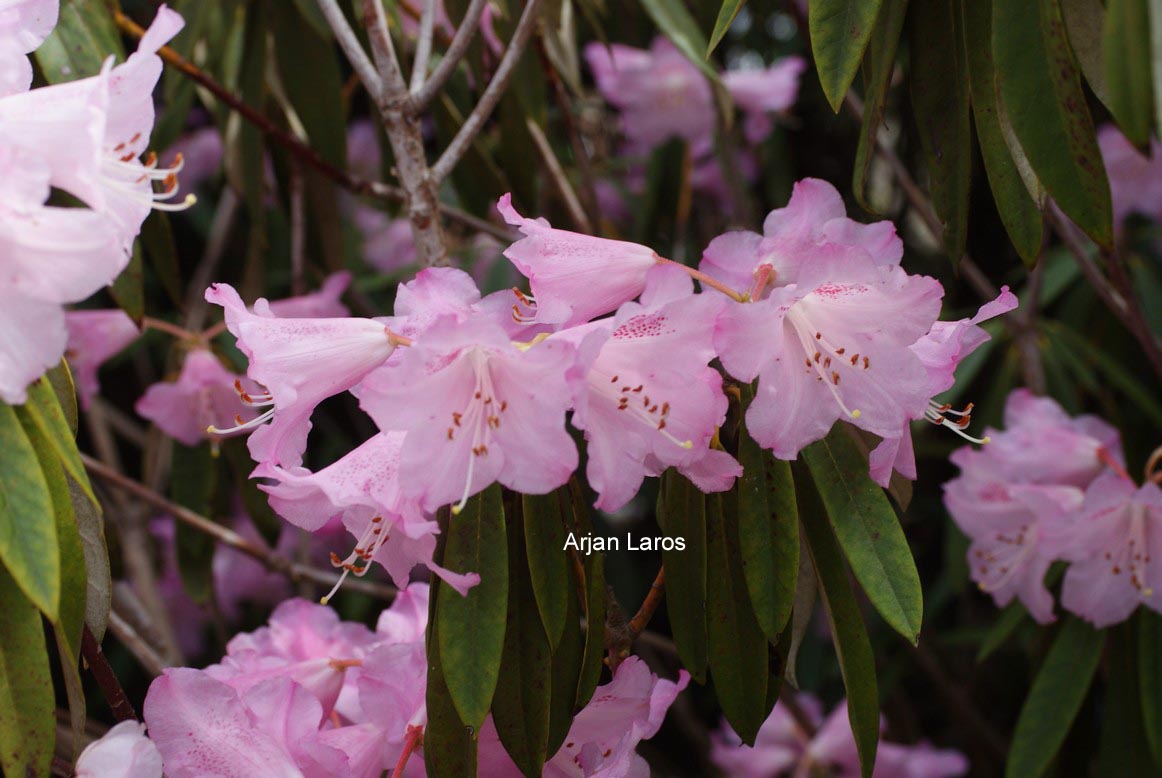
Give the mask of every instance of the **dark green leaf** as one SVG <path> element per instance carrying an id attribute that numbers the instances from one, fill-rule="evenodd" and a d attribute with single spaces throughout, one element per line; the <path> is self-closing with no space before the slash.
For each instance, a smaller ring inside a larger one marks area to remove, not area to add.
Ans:
<path id="1" fill-rule="evenodd" d="M 1138 658 L 1138 684 L 1140 692 L 1142 719 L 1150 748 L 1156 763 L 1162 766 L 1162 616 L 1154 611 L 1144 608 L 1139 611 Z"/>
<path id="2" fill-rule="evenodd" d="M 685 57 L 701 70 L 710 82 L 721 119 L 727 128 L 732 124 L 732 104 L 729 94 L 722 83 L 717 70 L 706 61 L 710 47 L 697 22 L 681 0 L 640 0 L 641 4 L 659 29 Z"/>
<path id="3" fill-rule="evenodd" d="M 86 573 L 86 603 L 85 620 L 98 643 L 103 639 L 111 606 L 111 594 L 112 584 L 109 557 L 105 540 L 103 520 L 99 506 L 90 501 L 78 485 L 70 480 L 69 491 L 82 547 Z"/>
<path id="4" fill-rule="evenodd" d="M 440 586 L 438 597 L 440 658 L 446 683 L 461 720 L 478 731 L 487 714 L 497 685 L 503 649 L 508 593 L 508 566 L 504 511 L 500 486 L 496 483 L 468 501 L 464 509 L 450 520 L 443 565 L 457 573 L 475 572 L 481 576 L 481 582 L 462 596 L 450 587 Z"/>
<path id="5" fill-rule="evenodd" d="M 36 56 L 47 81 L 54 84 L 96 75 L 107 57 L 114 54 L 118 61 L 125 59 L 120 39 L 107 4 L 82 0 L 61 0 L 58 21 L 53 31 L 36 51 Z"/>
<path id="6" fill-rule="evenodd" d="M 671 469 L 662 474 L 657 507 L 657 521 L 668 537 L 685 539 L 686 548 L 682 551 L 663 549 L 662 556 L 666 572 L 666 607 L 675 643 L 683 665 L 699 683 L 705 683 L 708 657 L 707 636 L 707 532 L 704 494 L 675 470 Z"/>
<path id="7" fill-rule="evenodd" d="M 797 671 L 797 657 L 804 637 L 812 622 L 817 596 L 818 578 L 806 546 L 804 535 L 799 532 L 799 543 L 800 547 L 798 571 L 789 637 L 789 642 L 786 659 L 785 678 L 798 688 Z"/>
<path id="8" fill-rule="evenodd" d="M 999 104 L 991 42 L 992 0 L 962 2 L 965 41 L 968 58 L 973 116 L 987 176 L 999 214 L 1014 246 L 1024 262 L 1030 266 L 1037 260 L 1041 245 L 1043 220 L 1039 205 L 1030 195 L 1011 152 L 1002 123 L 1005 119 Z"/>
<path id="9" fill-rule="evenodd" d="M 1105 12 L 1102 0 L 1061 0 L 1061 10 L 1071 48 L 1086 81 L 1099 100 L 1108 107 L 1110 102 L 1105 77 L 1102 48 L 1102 31 Z"/>
<path id="10" fill-rule="evenodd" d="M 1140 622 L 1136 617 L 1109 628 L 1106 661 L 1108 672 L 1105 682 L 1104 704 L 1102 708 L 1100 739 L 1096 775 L 1124 778 L 1157 778 L 1161 771 L 1154 766 L 1146 736 L 1141 708 L 1138 703 L 1140 698 L 1138 664 L 1139 641 L 1134 629 Z M 1146 609 L 1141 608 L 1138 615 L 1143 615 Z"/>
<path id="11" fill-rule="evenodd" d="M 267 494 L 258 488 L 257 481 L 248 477 L 254 466 L 250 458 L 245 437 L 222 440 L 219 445 L 221 454 L 226 461 L 232 477 L 234 487 L 243 503 L 246 513 L 267 544 L 272 548 L 276 546 L 285 524 L 270 506 Z"/>
<path id="12" fill-rule="evenodd" d="M 960 0 L 924 0 L 910 6 L 911 54 L 911 97 L 927 166 L 932 202 L 943 228 L 943 242 L 950 259 L 957 263 L 964 252 L 967 225 L 972 153 L 970 124 L 969 83 L 960 16 Z"/>
<path id="13" fill-rule="evenodd" d="M 311 146 L 329 163 L 340 168 L 346 167 L 346 117 L 342 95 L 343 79 L 333 44 L 311 25 L 309 16 L 299 12 L 297 2 L 295 10 L 284 8 L 271 15 L 275 46 L 275 56 L 286 95 L 302 123 Z"/>
<path id="14" fill-rule="evenodd" d="M 0 767 L 5 775 L 48 776 L 55 737 L 55 699 L 41 618 L 36 606 L 27 599 L 4 567 L 0 566 L 0 634 L 3 638 L 0 642 Z"/>
<path id="15" fill-rule="evenodd" d="M 428 664 L 426 694 L 425 698 L 428 721 L 424 733 L 423 754 L 427 774 L 433 778 L 459 778 L 476 775 L 477 759 L 477 732 L 461 720 L 449 691 L 439 650 L 439 597 L 444 590 L 451 590 L 447 585 L 434 579 L 429 605 L 428 624 L 426 636 L 426 652 Z M 447 529 L 447 509 L 441 518 L 441 529 Z M 436 553 L 436 560 L 444 563 L 439 546 Z M 444 546 L 443 533 L 437 543 Z"/>
<path id="16" fill-rule="evenodd" d="M 732 510 L 724 510 L 722 494 L 706 495 L 707 575 L 707 608 L 706 616 L 710 670 L 716 694 L 725 716 L 745 744 L 752 745 L 767 715 L 768 642 L 754 614 L 742 569 L 743 562 L 739 542 L 738 518 Z"/>
<path id="17" fill-rule="evenodd" d="M 1112 239 L 1112 214 L 1109 188 L 1092 121 L 1066 35 L 1057 0 L 994 0 L 992 38 L 999 92 L 1011 126 L 1035 173 L 1057 205 L 1098 244 L 1109 246 Z"/>
<path id="18" fill-rule="evenodd" d="M 867 46 L 865 58 L 865 77 L 864 108 L 853 176 L 853 191 L 860 205 L 869 211 L 874 211 L 867 197 L 867 177 L 876 148 L 879 129 L 882 124 L 889 86 L 894 69 L 897 49 L 908 5 L 908 0 L 884 0 L 878 13 L 875 27 Z"/>
<path id="19" fill-rule="evenodd" d="M 879 701 L 874 657 L 854 593 L 851 587 L 836 539 L 824 518 L 825 510 L 807 469 L 797 462 L 793 467 L 803 535 L 814 567 L 818 575 L 819 591 L 831 626 L 832 636 L 848 698 L 848 714 L 857 745 L 862 775 L 867 778 L 872 774 L 879 737 Z"/>
<path id="20" fill-rule="evenodd" d="M 1027 612 L 1019 601 L 1013 601 L 1001 613 L 987 633 L 976 655 L 976 660 L 979 664 L 984 661 L 1003 645 L 1016 630 L 1026 619 Z"/>
<path id="21" fill-rule="evenodd" d="M 707 60 L 725 35 L 745 3 L 745 0 L 723 0 L 710 39 L 705 56 Z"/>
<path id="22" fill-rule="evenodd" d="M 836 428 L 826 438 L 804 449 L 802 456 L 810 470 L 838 539 L 860 584 L 877 610 L 892 627 L 912 643 L 918 641 L 922 622 L 923 604 L 919 575 L 897 516 L 880 487 L 871 481 L 867 473 L 867 465 L 844 430 Z"/>
<path id="23" fill-rule="evenodd" d="M 562 502 L 568 498 L 562 490 L 546 495 L 524 495 L 522 499 L 524 535 L 528 562 L 528 570 L 538 610 L 552 648 L 556 648 L 565 633 L 569 599 L 574 597 L 565 550 L 565 530 Z"/>
<path id="24" fill-rule="evenodd" d="M 28 401 L 21 409 L 21 414 L 27 417 L 27 422 L 36 426 L 44 436 L 45 443 L 54 450 L 59 461 L 71 478 L 81 486 L 87 496 L 96 504 L 96 497 L 93 493 L 77 447 L 67 414 L 58 402 L 56 392 L 47 378 L 42 378 L 28 388 Z"/>
<path id="25" fill-rule="evenodd" d="M 1086 695 L 1098 667 L 1106 632 L 1096 630 L 1077 618 L 1069 616 L 1061 626 L 1029 692 L 1014 731 L 1006 768 L 1007 778 L 1023 778 L 1042 775 L 1064 741 Z"/>
<path id="26" fill-rule="evenodd" d="M 130 261 L 109 287 L 109 292 L 119 307 L 139 325 L 145 314 L 144 283 L 142 252 L 140 244 L 134 244 Z"/>
<path id="27" fill-rule="evenodd" d="M 1138 148 L 1148 151 L 1154 118 L 1153 87 L 1151 73 L 1150 10 L 1147 0 L 1108 0 L 1103 31 L 1104 70 L 1109 91 L 1109 107 L 1125 136 Z M 1162 13 L 1162 9 L 1155 6 L 1154 13 Z"/>
<path id="28" fill-rule="evenodd" d="M 744 469 L 731 496 L 737 498 L 738 529 L 743 573 L 754 613 L 768 640 L 775 642 L 790 617 L 794 599 L 799 557 L 798 518 L 789 464 L 766 453 L 746 432 L 745 424 L 740 424 L 737 458 Z M 747 385 L 743 389 L 744 403 L 748 408 L 754 391 Z"/>
<path id="29" fill-rule="evenodd" d="M 876 22 L 882 0 L 810 0 L 808 17 L 811 46 L 823 90 L 833 110 L 837 113 L 857 71 Z"/>
<path id="30" fill-rule="evenodd" d="M 47 372 L 45 377 L 52 388 L 74 438 L 78 431 L 79 417 L 76 391 L 70 368 L 64 359 L 60 364 Z"/>
<path id="31" fill-rule="evenodd" d="M 218 461 L 208 444 L 190 448 L 174 441 L 169 494 L 174 502 L 204 516 L 212 515 L 213 498 L 218 485 Z M 211 537 L 182 522 L 175 522 L 175 543 L 179 573 L 186 592 L 195 603 L 207 603 L 213 595 L 213 582 L 212 565 L 215 543 Z"/>
<path id="32" fill-rule="evenodd" d="M 577 593 L 581 582 L 570 572 L 569 578 L 571 589 L 566 601 L 565 628 L 561 639 L 552 652 L 552 688 L 550 706 L 550 724 L 546 755 L 552 757 L 564 742 L 572 723 L 583 657 L 585 636 L 580 624 L 581 614 Z"/>
<path id="33" fill-rule="evenodd" d="M 582 566 L 585 579 L 584 583 L 586 628 L 585 645 L 576 693 L 575 710 L 579 710 L 589 702 L 598 684 L 604 664 L 605 630 L 607 607 L 607 592 L 604 567 L 604 555 L 598 551 L 583 556 Z M 584 501 L 577 483 L 574 478 L 570 485 L 573 499 L 575 523 L 580 534 L 590 535 L 593 529 L 588 510 L 588 506 Z"/>
<path id="34" fill-rule="evenodd" d="M 180 310 L 184 307 L 183 286 L 176 244 L 168 215 L 162 211 L 154 211 L 146 219 L 142 226 L 140 238 L 144 254 L 174 305 Z"/>
<path id="35" fill-rule="evenodd" d="M 491 710 L 500 741 L 522 772 L 530 778 L 541 776 L 549 736 L 552 665 L 550 644 L 540 615 L 529 575 L 522 516 L 518 509 L 506 513 L 509 558 L 508 607 L 499 679 Z M 518 505 L 522 495 L 514 495 L 511 504 Z"/>
<path id="36" fill-rule="evenodd" d="M 51 620 L 59 619 L 60 589 L 60 559 L 51 498 L 35 451 L 12 406 L 0 404 L 0 561 L 27 597 Z"/>

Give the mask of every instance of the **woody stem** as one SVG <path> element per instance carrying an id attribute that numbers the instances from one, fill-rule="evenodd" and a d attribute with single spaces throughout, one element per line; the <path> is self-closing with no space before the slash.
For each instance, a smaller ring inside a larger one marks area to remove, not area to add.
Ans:
<path id="1" fill-rule="evenodd" d="M 636 639 L 645 629 L 653 615 L 665 596 L 665 569 L 663 565 L 659 570 L 655 579 L 650 589 L 638 611 L 628 624 L 628 629 L 632 639 Z"/>
<path id="2" fill-rule="evenodd" d="M 187 340 L 198 336 L 179 326 L 166 321 L 147 316 L 142 319 L 141 324 L 143 330 L 150 329 L 161 331 L 171 335 L 179 339 Z"/>

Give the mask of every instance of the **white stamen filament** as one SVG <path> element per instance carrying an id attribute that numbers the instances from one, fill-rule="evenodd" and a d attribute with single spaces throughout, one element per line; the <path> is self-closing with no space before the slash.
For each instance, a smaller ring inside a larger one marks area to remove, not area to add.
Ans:
<path id="1" fill-rule="evenodd" d="M 486 356 L 477 348 L 466 357 L 472 361 L 475 377 L 473 393 L 463 412 L 452 414 L 453 426 L 448 427 L 448 441 L 454 440 L 456 435 L 471 429 L 471 445 L 464 488 L 461 498 L 451 509 L 453 515 L 457 515 L 463 510 L 471 493 L 476 458 L 488 455 L 488 446 L 491 441 L 491 429 L 500 429 L 501 415 L 507 408 L 507 403 L 496 396 Z"/>
<path id="2" fill-rule="evenodd" d="M 623 383 L 620 375 L 611 375 L 594 369 L 590 371 L 587 381 L 594 393 L 612 400 L 619 411 L 628 411 L 631 418 L 644 424 L 674 444 L 686 450 L 693 449 L 692 439 L 680 440 L 666 429 L 670 407 L 670 402 L 653 402 L 642 383 L 633 388 L 631 380 Z"/>
<path id="3" fill-rule="evenodd" d="M 967 441 L 981 445 L 989 443 L 991 439 L 987 436 L 983 438 L 978 438 L 970 435 L 964 431 L 971 421 L 972 404 L 967 405 L 963 411 L 955 411 L 948 405 L 939 405 L 930 399 L 925 412 L 925 418 L 935 424 L 948 428 Z M 949 415 L 957 416 L 960 420 L 956 421 L 948 418 Z"/>
<path id="4" fill-rule="evenodd" d="M 374 555 L 389 538 L 389 533 L 385 532 L 382 516 L 375 516 L 368 523 L 362 534 L 357 538 L 354 549 L 347 557 L 341 560 L 333 552 L 331 557 L 332 566 L 343 570 L 338 580 L 329 592 L 319 600 L 325 606 L 341 587 L 347 576 L 352 573 L 357 577 L 363 577 L 370 568 Z"/>
<path id="5" fill-rule="evenodd" d="M 807 368 L 815 372 L 819 380 L 825 384 L 842 410 L 847 416 L 857 419 L 862 415 L 860 409 L 849 409 L 840 395 L 838 388 L 840 374 L 837 369 L 827 372 L 833 360 L 836 366 L 856 367 L 858 354 L 848 358 L 845 348 L 835 346 L 816 329 L 801 310 L 793 308 L 787 312 L 785 320 L 790 323 L 804 350 Z M 825 361 L 818 358 L 822 353 L 827 355 Z M 868 368 L 865 360 L 863 370 Z"/>

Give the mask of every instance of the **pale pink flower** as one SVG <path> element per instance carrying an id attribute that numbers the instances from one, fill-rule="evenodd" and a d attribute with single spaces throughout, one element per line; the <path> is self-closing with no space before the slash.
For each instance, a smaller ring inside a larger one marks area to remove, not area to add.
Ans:
<path id="1" fill-rule="evenodd" d="M 252 313 L 231 286 L 216 283 L 206 291 L 206 299 L 224 307 L 227 327 L 249 360 L 248 376 L 266 389 L 264 393 L 244 396 L 253 406 L 268 408 L 253 420 L 228 429 L 215 429 L 216 433 L 225 434 L 257 428 L 248 441 L 251 454 L 255 460 L 286 466 L 301 465 L 314 408 L 326 398 L 348 390 L 390 357 L 399 341 L 384 324 L 370 319 L 352 318 L 278 318 L 273 314 L 267 301 L 259 298 Z"/>
<path id="2" fill-rule="evenodd" d="M 727 490 L 742 470 L 730 454 L 709 448 L 709 442 L 725 419 L 728 403 L 721 387 L 721 375 L 708 365 L 715 357 L 712 341 L 715 321 L 725 298 L 694 294 L 691 277 L 676 268 L 659 267 L 651 271 L 640 303 L 624 303 L 615 317 L 568 330 L 551 337 L 577 343 L 586 369 L 584 386 L 577 395 L 572 423 L 586 432 L 588 446 L 587 481 L 599 494 L 596 506 L 606 511 L 616 511 L 636 495 L 645 475 L 657 475 L 667 467 L 675 466 L 706 491 Z"/>
<path id="3" fill-rule="evenodd" d="M 658 36 L 648 51 L 619 44 L 611 44 L 595 41 L 586 45 L 584 55 L 602 96 L 621 111 L 622 129 L 634 153 L 645 153 L 671 138 L 681 138 L 694 145 L 707 142 L 714 132 L 715 109 L 710 86 L 705 76 L 664 37 Z"/>
<path id="4" fill-rule="evenodd" d="M 440 317 L 402 355 L 397 366 L 376 372 L 361 385 L 360 403 L 382 429 L 407 431 L 401 454 L 400 481 L 403 494 L 419 498 L 425 511 L 455 502 L 457 512 L 469 497 L 497 481 L 519 493 L 544 494 L 562 485 L 578 465 L 577 449 L 565 427 L 565 413 L 572 401 L 576 352 L 572 344 L 546 341 L 515 345 L 500 325 L 481 313 L 462 320 L 455 316 Z"/>
<path id="5" fill-rule="evenodd" d="M 1120 231 L 1126 218 L 1133 212 L 1155 220 L 1162 220 L 1162 144 L 1155 138 L 1151 139 L 1150 156 L 1146 157 L 1137 150 L 1113 124 L 1107 124 L 1098 131 L 1098 142 L 1109 181 L 1113 206 L 1115 230 Z"/>
<path id="6" fill-rule="evenodd" d="M 1130 480 L 1112 472 L 1106 472 L 1093 481 L 1086 490 L 1085 499 L 1072 523 L 1062 556 L 1071 562 L 1064 579 L 1061 598 L 1066 609 L 1101 628 L 1123 621 L 1141 604 L 1162 613 L 1162 595 L 1154 588 L 1162 586 L 1162 491 L 1156 483 L 1149 482 L 1139 488 Z"/>
<path id="7" fill-rule="evenodd" d="M 163 772 L 162 757 L 156 746 L 145 734 L 145 726 L 135 721 L 123 721 L 112 728 L 103 736 L 89 744 L 78 757 L 74 774 L 75 778 L 162 778 Z"/>
<path id="8" fill-rule="evenodd" d="M 351 283 L 351 274 L 346 271 L 339 271 L 328 276 L 318 291 L 269 302 L 269 312 L 280 318 L 341 318 L 349 316 L 350 311 L 341 301 L 341 297 Z"/>
<path id="9" fill-rule="evenodd" d="M 806 62 L 802 57 L 792 56 L 781 59 L 769 67 L 726 71 L 722 76 L 722 80 L 738 108 L 744 112 L 743 125 L 744 135 L 749 143 L 758 144 L 769 136 L 774 126 L 769 114 L 786 112 L 794 103 L 798 95 L 800 76 L 806 68 Z"/>
<path id="10" fill-rule="evenodd" d="M 551 227 L 544 218 L 530 219 L 520 216 L 511 205 L 511 195 L 505 194 L 496 206 L 508 223 L 519 228 L 525 236 L 503 252 L 529 281 L 535 306 L 535 322 L 543 324 L 577 325 L 617 309 L 622 304 L 638 296 L 644 289 L 646 276 L 650 269 L 662 261 L 653 250 L 638 244 L 594 237 Z"/>
<path id="11" fill-rule="evenodd" d="M 769 778 L 790 773 L 800 763 L 811 738 L 783 703 L 777 703 L 759 729 L 753 746 L 746 746 L 726 721 L 720 728 L 711 733 L 711 761 L 730 778 Z M 812 694 L 800 693 L 795 698 L 813 727 L 818 728 L 823 720 L 822 705 Z"/>
<path id="12" fill-rule="evenodd" d="M 389 432 L 376 435 L 331 465 L 313 473 L 301 467 L 282 468 L 270 463 L 259 464 L 252 476 L 276 480 L 276 485 L 260 485 L 270 496 L 271 506 L 288 521 L 309 531 L 317 530 L 333 516 L 341 515 L 343 524 L 356 539 L 354 550 L 344 560 L 332 553 L 333 564 L 343 569 L 343 579 L 349 573 L 365 575 L 373 561 L 378 561 L 388 572 L 398 587 L 406 587 L 410 572 L 418 563 L 426 566 L 463 594 L 480 580 L 476 574 L 460 575 L 444 569 L 432 561 L 438 530 L 437 524 L 425 518 L 416 499 L 405 497 L 401 492 L 399 474 L 405 433 Z"/>
<path id="13" fill-rule="evenodd" d="M 0 7 L 0 98 L 28 90 L 32 79 L 32 67 L 27 55 L 38 48 L 56 25 L 59 12 L 59 0 L 9 0 Z"/>
<path id="14" fill-rule="evenodd" d="M 68 342 L 65 356 L 72 372 L 82 407 L 87 409 L 92 399 L 101 391 L 97 372 L 104 362 L 124 349 L 140 335 L 139 329 L 124 311 L 117 309 L 86 309 L 66 312 L 65 316 L 68 333 Z"/>
<path id="15" fill-rule="evenodd" d="M 187 354 L 177 379 L 171 382 L 161 382 L 151 385 L 135 405 L 137 414 L 151 421 L 164 433 L 187 446 L 195 446 L 208 438 L 210 428 L 229 425 L 254 416 L 253 411 L 244 404 L 236 387 L 236 381 L 240 387 L 242 377 L 226 369 L 212 352 L 204 348 L 195 348 Z"/>
<path id="16" fill-rule="evenodd" d="M 417 263 L 417 256 L 411 224 L 407 218 L 394 218 L 380 210 L 357 203 L 353 206 L 352 213 L 353 222 L 363 235 L 361 256 L 370 266 L 382 273 L 389 274 L 396 273 Z"/>

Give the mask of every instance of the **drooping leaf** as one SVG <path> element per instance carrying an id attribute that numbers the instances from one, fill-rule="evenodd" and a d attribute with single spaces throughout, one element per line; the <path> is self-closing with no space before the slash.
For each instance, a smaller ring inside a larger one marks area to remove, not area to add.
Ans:
<path id="1" fill-rule="evenodd" d="M 343 79 L 329 33 L 324 35 L 312 25 L 309 12 L 304 13 L 301 6 L 315 3 L 295 3 L 295 9 L 285 8 L 271 15 L 275 47 L 275 58 L 286 94 L 303 126 L 310 144 L 330 164 L 343 169 L 346 165 L 346 117 L 342 97 Z"/>
<path id="2" fill-rule="evenodd" d="M 745 0 L 723 0 L 710 39 L 705 56 L 707 60 L 724 37 L 745 3 Z"/>
<path id="3" fill-rule="evenodd" d="M 1014 601 L 1005 608 L 1001 612 L 983 640 L 976 656 L 977 663 L 983 662 L 1005 643 L 1008 639 L 1025 620 L 1028 613 L 1019 601 Z"/>
<path id="4" fill-rule="evenodd" d="M 70 368 L 66 361 L 62 359 L 61 363 L 47 372 L 45 378 L 51 386 L 64 415 L 71 433 L 75 437 L 78 431 L 79 417 L 76 391 Z"/>
<path id="5" fill-rule="evenodd" d="M 812 51 L 824 93 L 833 110 L 837 113 L 860 65 L 880 8 L 881 0 L 810 0 L 808 18 Z"/>
<path id="6" fill-rule="evenodd" d="M 498 680 L 503 649 L 508 595 L 508 561 L 504 509 L 499 485 L 495 484 L 468 501 L 464 509 L 450 520 L 443 565 L 457 573 L 476 572 L 482 580 L 464 596 L 447 586 L 440 587 L 438 597 L 440 658 L 449 692 L 461 720 L 478 731 L 488 712 Z"/>
<path id="7" fill-rule="evenodd" d="M 1162 616 L 1152 610 L 1143 608 L 1139 610 L 1138 635 L 1138 675 L 1137 684 L 1140 691 L 1140 704 L 1144 729 L 1155 762 L 1162 766 Z"/>
<path id="8" fill-rule="evenodd" d="M 1094 131 L 1094 127 L 1070 49 L 1057 0 L 994 0 L 992 38 L 999 92 L 1014 133 L 1041 183 L 1062 210 L 1098 244 L 1108 247 L 1112 240 L 1112 210 L 1109 188 Z"/>
<path id="9" fill-rule="evenodd" d="M 874 766 L 879 737 L 879 700 L 874 657 L 854 593 L 851 587 L 836 538 L 824 517 L 825 509 L 808 470 L 800 463 L 792 465 L 800 509 L 801 527 L 812 562 L 818 576 L 819 592 L 829 619 L 834 644 L 848 698 L 848 713 L 858 752 L 862 777 L 870 778 Z"/>
<path id="10" fill-rule="evenodd" d="M 666 569 L 666 607 L 674 640 L 683 665 L 699 683 L 705 683 L 707 662 L 707 531 L 704 495 L 682 475 L 671 469 L 662 474 L 656 514 L 659 524 L 668 537 L 686 539 L 685 551 L 662 551 L 663 564 Z"/>
<path id="11" fill-rule="evenodd" d="M 26 598 L 7 570 L 0 565 L 0 636 L 4 636 L 0 643 L 0 769 L 7 775 L 48 776 L 54 744 L 55 699 L 41 618 L 36 606 Z"/>
<path id="12" fill-rule="evenodd" d="M 572 723 L 583 656 L 585 635 L 581 627 L 581 610 L 577 592 L 581 583 L 570 570 L 569 578 L 571 589 L 566 601 L 565 628 L 561 639 L 552 651 L 552 667 L 549 734 L 546 753 L 549 758 L 557 752 L 564 742 Z"/>
<path id="13" fill-rule="evenodd" d="M 1154 765 L 1145 731 L 1142 710 L 1138 703 L 1140 698 L 1138 664 L 1139 639 L 1134 629 L 1139 622 L 1136 617 L 1108 629 L 1108 650 L 1106 656 L 1108 671 L 1105 682 L 1096 775 L 1121 775 L 1127 778 L 1153 778 L 1159 774 L 1160 768 Z"/>
<path id="14" fill-rule="evenodd" d="M 207 443 L 191 448 L 174 441 L 169 494 L 174 502 L 204 516 L 212 516 L 214 496 L 218 486 L 218 462 Z M 212 566 L 215 544 L 210 536 L 182 522 L 175 522 L 175 544 L 178 567 L 184 589 L 194 602 L 207 603 L 213 595 L 213 581 Z"/>
<path id="15" fill-rule="evenodd" d="M 506 511 L 509 561 L 508 604 L 504 642 L 499 678 L 491 709 L 500 741 L 525 776 L 539 778 L 544 764 L 549 733 L 552 666 L 551 648 L 537 605 L 529 572 L 525 543 L 524 518 L 518 509 Z M 522 495 L 513 495 L 509 507 L 518 506 Z"/>
<path id="16" fill-rule="evenodd" d="M 1036 676 L 1015 728 L 1006 766 L 1006 777 L 1013 778 L 1041 775 L 1048 766 L 1065 739 L 1088 691 L 1097 669 L 1105 639 L 1105 632 L 1096 630 L 1078 618 L 1068 616 L 1058 631 L 1051 647 Z"/>
<path id="17" fill-rule="evenodd" d="M 721 494 L 706 495 L 707 597 L 706 622 L 707 626 L 709 666 L 716 694 L 725 716 L 744 743 L 752 745 L 767 715 L 768 642 L 755 616 L 742 570 L 743 562 L 739 538 L 738 518 L 735 511 L 725 504 Z"/>
<path id="18" fill-rule="evenodd" d="M 964 251 L 967 230 L 968 204 L 972 157 L 969 96 L 969 82 L 960 15 L 961 0 L 927 0 L 911 4 L 909 12 L 911 36 L 911 96 L 928 172 L 932 202 L 942 226 L 945 250 L 953 262 L 958 262 Z"/>
<path id="19" fill-rule="evenodd" d="M 57 399 L 56 391 L 46 377 L 28 387 L 28 400 L 21 410 L 22 420 L 26 421 L 26 432 L 29 425 L 35 425 L 43 435 L 45 444 L 51 447 L 60 463 L 71 478 L 80 485 L 90 499 L 96 503 L 96 497 L 93 493 L 76 444 L 68 416 Z"/>
<path id="20" fill-rule="evenodd" d="M 425 701 L 428 720 L 424 733 L 423 755 L 427 774 L 433 778 L 459 778 L 476 775 L 477 759 L 477 731 L 461 720 L 449 690 L 439 649 L 439 598 L 443 590 L 451 588 L 434 579 L 429 603 L 428 624 L 426 638 L 426 653 L 428 665 Z M 443 564 L 444 534 L 439 538 L 435 559 Z M 440 523 L 442 528 L 447 526 L 447 510 L 445 509 Z"/>
<path id="21" fill-rule="evenodd" d="M 797 670 L 797 658 L 803 639 L 811 625 L 816 603 L 818 586 L 818 577 L 806 547 L 806 540 L 801 532 L 798 537 L 800 547 L 798 573 L 790 629 L 788 650 L 786 658 L 785 677 L 794 686 L 798 687 Z"/>
<path id="22" fill-rule="evenodd" d="M 112 584 L 109 556 L 104 533 L 104 523 L 99 505 L 90 501 L 77 484 L 69 479 L 69 489 L 73 511 L 82 545 L 86 574 L 85 620 L 98 643 L 103 639 L 111 606 Z"/>
<path id="23" fill-rule="evenodd" d="M 586 628 L 585 644 L 575 703 L 575 711 L 583 708 L 592 697 L 599 682 L 602 669 L 604 665 L 605 629 L 607 610 L 607 591 L 604 566 L 604 555 L 598 551 L 583 556 L 582 570 L 585 577 L 584 584 Z M 579 488 L 571 488 L 575 522 L 579 535 L 590 535 L 593 529 L 587 505 L 584 501 Z M 573 487 L 577 483 L 575 479 L 569 485 Z"/>
<path id="24" fill-rule="evenodd" d="M 804 449 L 801 456 L 809 468 L 837 538 L 856 577 L 881 616 L 898 632 L 914 644 L 919 638 L 923 612 L 922 591 L 914 560 L 895 512 L 881 489 L 867 476 L 867 466 L 850 439 L 842 429 L 834 429 L 828 437 Z"/>
<path id="25" fill-rule="evenodd" d="M 1105 13 L 1103 0 L 1061 0 L 1061 11 L 1071 48 L 1086 81 L 1099 100 L 1108 107 L 1110 102 L 1108 89 L 1106 83 L 1102 50 L 1102 32 Z"/>
<path id="26" fill-rule="evenodd" d="M 174 305 L 180 310 L 184 307 L 183 285 L 175 240 L 170 222 L 166 213 L 162 211 L 153 211 L 142 224 L 140 239 L 144 254 Z"/>
<path id="27" fill-rule="evenodd" d="M 144 269 L 141 245 L 138 243 L 134 245 L 130 260 L 127 265 L 108 288 L 109 293 L 117 304 L 135 323 L 140 324 L 145 314 L 144 281 Z"/>
<path id="28" fill-rule="evenodd" d="M 1039 205 L 1030 195 L 1014 160 L 1001 123 L 1005 120 L 999 104 L 992 47 L 992 0 L 978 0 L 974 2 L 962 2 L 964 34 L 968 59 L 973 117 L 986 172 L 999 215 L 1014 246 L 1026 265 L 1031 266 L 1038 258 L 1042 239 L 1043 219 Z"/>
<path id="29" fill-rule="evenodd" d="M 550 642 L 550 647 L 555 650 L 565 632 L 567 622 L 568 600 L 574 596 L 568 568 L 568 559 L 564 550 L 566 538 L 562 503 L 569 498 L 562 489 L 548 495 L 522 495 L 524 537 L 530 578 L 538 610 Z"/>
<path id="30" fill-rule="evenodd" d="M 59 619 L 60 587 L 60 557 L 51 498 L 36 453 L 12 406 L 0 404 L 0 561 L 26 597 L 51 620 Z"/>
<path id="31" fill-rule="evenodd" d="M 1109 106 L 1122 132 L 1139 149 L 1148 150 L 1154 118 L 1150 24 L 1150 9 L 1147 0 L 1108 0 L 1103 31 L 1103 62 L 1109 93 Z M 1155 5 L 1155 13 L 1162 13 Z"/>
<path id="32" fill-rule="evenodd" d="M 35 55 L 48 82 L 54 84 L 95 75 L 99 72 L 105 59 L 113 54 L 119 62 L 124 59 L 124 52 L 108 6 L 104 3 L 95 3 L 84 0 L 61 0 L 57 26 L 36 51 Z"/>
<path id="33" fill-rule="evenodd" d="M 896 54 L 908 6 L 908 0 L 884 0 L 878 13 L 874 30 L 868 43 L 864 60 L 865 76 L 864 107 L 853 175 L 853 191 L 858 202 L 868 211 L 875 211 L 868 198 L 867 187 L 867 178 L 875 153 L 879 129 L 882 124 L 888 91 L 895 65 Z"/>

